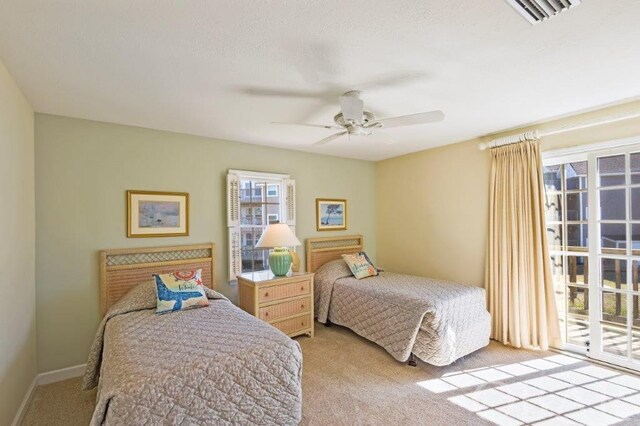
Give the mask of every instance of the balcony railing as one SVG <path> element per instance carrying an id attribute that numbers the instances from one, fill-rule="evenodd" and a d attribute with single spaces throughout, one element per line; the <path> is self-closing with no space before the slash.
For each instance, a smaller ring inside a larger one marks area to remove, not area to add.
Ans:
<path id="1" fill-rule="evenodd" d="M 601 287 L 606 290 L 607 287 L 618 291 L 609 293 L 613 295 L 613 303 L 610 298 L 603 299 L 602 321 L 608 323 L 618 325 L 626 325 L 627 319 L 627 307 L 623 300 L 622 286 L 626 284 L 626 272 L 623 267 L 626 263 L 627 259 L 609 259 L 613 264 L 613 270 L 607 270 L 602 272 L 603 283 L 608 282 Z M 567 285 L 568 289 L 567 296 L 569 304 L 568 313 L 574 315 L 588 316 L 589 306 L 589 289 L 578 285 L 588 285 L 589 267 L 588 257 L 583 257 L 583 263 L 579 264 L 577 256 L 568 256 L 568 263 L 567 267 L 568 277 Z M 632 294 L 632 309 L 633 327 L 640 329 L 640 296 Z M 632 277 L 631 288 L 633 292 L 638 292 L 640 279 L 639 263 L 635 261 L 632 264 Z M 583 283 L 578 283 L 578 277 L 583 277 Z"/>

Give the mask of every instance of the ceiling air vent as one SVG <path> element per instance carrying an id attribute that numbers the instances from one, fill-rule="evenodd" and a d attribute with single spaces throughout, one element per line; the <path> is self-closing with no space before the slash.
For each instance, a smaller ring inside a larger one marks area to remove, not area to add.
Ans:
<path id="1" fill-rule="evenodd" d="M 537 24 L 555 16 L 562 12 L 580 4 L 583 0 L 506 0 L 519 14 L 532 24 Z"/>

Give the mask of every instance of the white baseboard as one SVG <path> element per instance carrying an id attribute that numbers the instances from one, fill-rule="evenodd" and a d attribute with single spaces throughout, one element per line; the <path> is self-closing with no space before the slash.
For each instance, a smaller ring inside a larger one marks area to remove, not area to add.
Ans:
<path id="1" fill-rule="evenodd" d="M 37 385 L 44 385 L 53 383 L 73 378 L 83 376 L 86 364 L 82 364 L 74 366 L 52 371 L 39 374 L 37 377 Z"/>
<path id="2" fill-rule="evenodd" d="M 86 364 L 79 365 L 52 371 L 39 374 L 33 380 L 15 416 L 11 426 L 16 426 L 20 425 L 33 397 L 36 386 L 49 384 L 73 378 L 82 376 L 85 370 Z"/>
<path id="3" fill-rule="evenodd" d="M 32 399 L 34 394 L 35 389 L 37 384 L 38 376 L 36 376 L 33 380 L 25 395 L 23 400 L 10 426 L 17 426 L 21 424 L 24 417 Z"/>

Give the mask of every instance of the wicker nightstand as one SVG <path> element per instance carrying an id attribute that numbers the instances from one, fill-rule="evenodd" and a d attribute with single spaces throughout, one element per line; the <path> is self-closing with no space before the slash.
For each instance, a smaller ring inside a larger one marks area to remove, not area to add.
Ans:
<path id="1" fill-rule="evenodd" d="M 314 337 L 313 273 L 292 273 L 283 277 L 276 277 L 269 271 L 264 272 L 248 273 L 237 276 L 238 282 L 239 306 L 245 311 L 269 323 L 291 337 L 304 334 Z"/>

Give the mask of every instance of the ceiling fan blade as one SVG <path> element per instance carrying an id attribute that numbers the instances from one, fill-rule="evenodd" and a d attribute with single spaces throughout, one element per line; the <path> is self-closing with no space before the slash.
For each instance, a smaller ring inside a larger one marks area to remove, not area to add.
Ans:
<path id="1" fill-rule="evenodd" d="M 343 131 L 332 135 L 325 138 L 313 144 L 313 146 L 316 146 L 325 144 L 334 140 L 348 133 L 347 131 Z"/>
<path id="2" fill-rule="evenodd" d="M 326 93 L 322 91 L 293 90 L 283 89 L 275 89 L 256 87 L 243 87 L 238 90 L 243 93 L 254 96 L 277 97 L 300 98 L 326 98 Z"/>
<path id="3" fill-rule="evenodd" d="M 343 116 L 345 120 L 351 120 L 359 123 L 362 121 L 364 104 L 362 100 L 355 96 L 340 96 L 339 99 Z"/>
<path id="4" fill-rule="evenodd" d="M 437 122 L 442 121 L 446 115 L 441 111 L 433 111 L 429 112 L 419 113 L 414 114 L 387 118 L 376 120 L 382 124 L 384 128 L 407 126 Z"/>
<path id="5" fill-rule="evenodd" d="M 324 76 L 341 74 L 341 69 L 339 62 L 340 55 L 335 45 L 324 43 L 305 43 L 305 44 L 294 46 L 292 50 L 293 58 L 293 64 L 304 82 L 311 85 L 325 85 Z"/>
<path id="6" fill-rule="evenodd" d="M 357 86 L 359 89 L 373 90 L 380 88 L 399 86 L 406 85 L 423 80 L 427 77 L 427 73 L 416 71 L 413 72 L 397 73 L 383 75 L 375 79 L 369 81 Z"/>
<path id="7" fill-rule="evenodd" d="M 327 125 L 323 125 L 306 123 L 302 123 L 282 122 L 272 122 L 269 124 L 284 125 L 291 125 L 300 126 L 311 127 L 329 129 L 334 129 L 341 130 L 344 128 L 337 126 Z"/>

